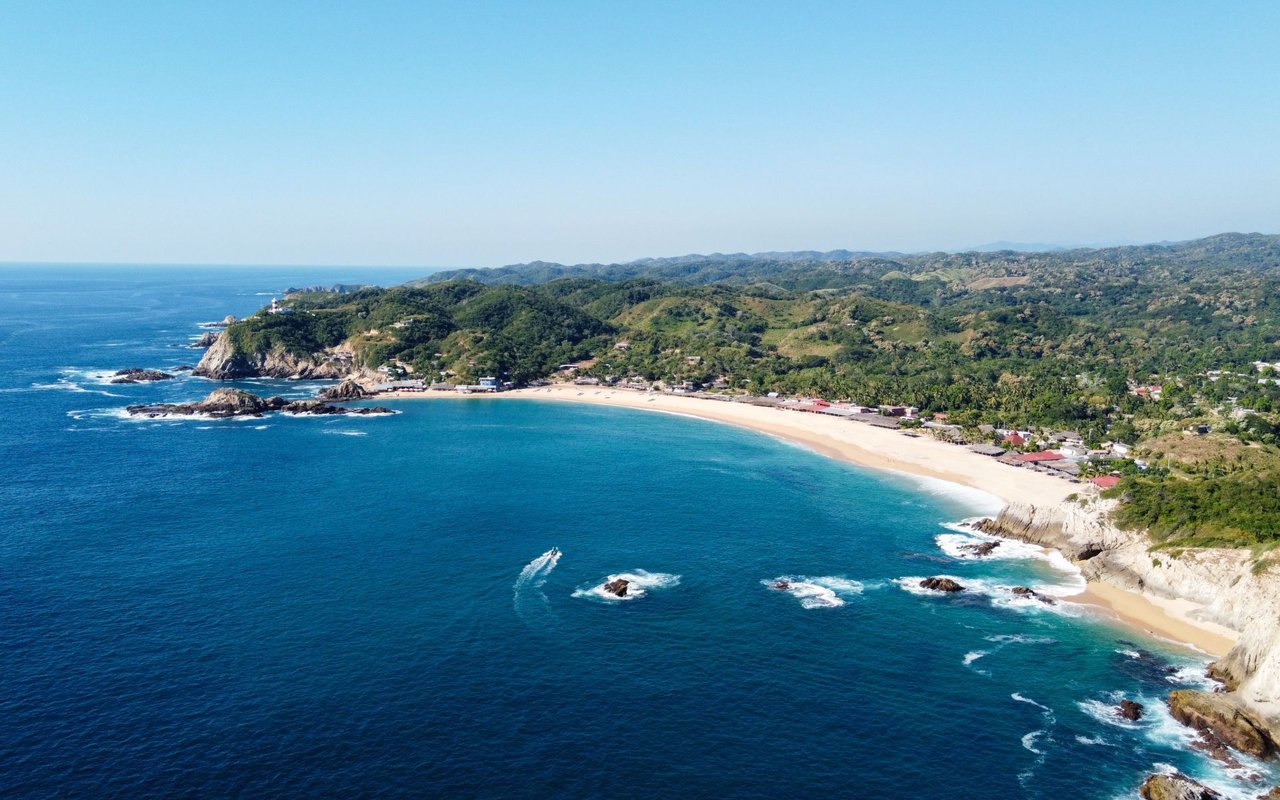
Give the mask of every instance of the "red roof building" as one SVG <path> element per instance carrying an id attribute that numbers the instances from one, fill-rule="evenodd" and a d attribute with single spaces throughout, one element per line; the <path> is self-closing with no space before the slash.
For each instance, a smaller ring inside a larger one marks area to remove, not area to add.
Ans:
<path id="1" fill-rule="evenodd" d="M 1092 483 L 1103 489 L 1108 489 L 1118 484 L 1121 479 L 1115 476 L 1099 476 L 1088 479 L 1090 483 Z"/>
<path id="2" fill-rule="evenodd" d="M 1031 463 L 1051 461 L 1063 460 L 1064 456 L 1059 453 L 1048 451 L 1028 453 L 1017 456 L 1017 460 L 1026 463 Z"/>
<path id="3" fill-rule="evenodd" d="M 1003 439 L 1003 443 L 1018 446 L 1026 445 L 1026 440 L 1019 434 L 1015 432 L 1010 434 Z"/>

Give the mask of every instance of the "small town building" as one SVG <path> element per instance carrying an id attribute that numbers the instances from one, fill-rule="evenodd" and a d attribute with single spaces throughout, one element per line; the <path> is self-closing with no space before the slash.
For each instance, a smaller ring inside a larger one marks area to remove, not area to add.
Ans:
<path id="1" fill-rule="evenodd" d="M 1043 451 L 1023 454 L 1016 457 L 1019 462 L 1026 463 L 1040 463 L 1064 460 L 1065 457 L 1060 453 L 1052 451 Z"/>

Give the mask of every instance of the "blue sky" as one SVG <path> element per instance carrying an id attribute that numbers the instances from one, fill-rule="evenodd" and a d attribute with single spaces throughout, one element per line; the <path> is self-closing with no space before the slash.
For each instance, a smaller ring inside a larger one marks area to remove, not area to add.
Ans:
<path id="1" fill-rule="evenodd" d="M 1280 3 L 697 3 L 4 2 L 0 0 L 0 260 L 425 265 L 494 265 L 526 260 L 607 261 L 693 252 L 847 248 L 911 250 L 953 248 L 996 240 L 1073 243 L 1183 239 L 1230 230 L 1280 232 Z"/>

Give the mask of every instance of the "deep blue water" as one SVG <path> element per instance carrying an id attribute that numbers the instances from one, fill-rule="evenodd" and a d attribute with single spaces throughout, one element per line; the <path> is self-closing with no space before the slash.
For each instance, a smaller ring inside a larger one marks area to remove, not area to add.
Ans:
<path id="1" fill-rule="evenodd" d="M 670 415 L 522 401 L 402 401 L 394 418 L 137 421 L 119 417 L 128 402 L 201 398 L 213 385 L 197 378 L 143 386 L 106 386 L 101 370 L 194 364 L 200 352 L 182 348 L 202 321 L 251 312 L 289 283 L 408 279 L 405 272 L 5 267 L 0 280 L 0 797 L 789 797 L 1108 798 L 1127 795 L 1157 765 L 1172 765 L 1246 796 L 1248 788 L 1186 747 L 1186 735 L 1163 714 L 1160 698 L 1177 685 L 1196 685 L 1205 659 L 1092 618 L 1078 608 L 1008 603 L 998 584 L 1069 585 L 1076 579 L 1042 558 L 954 559 L 938 546 L 945 524 L 973 515 L 986 501 L 908 479 L 850 467 L 750 432 Z M 985 591 L 954 599 L 904 591 L 900 577 L 951 574 Z M 608 574 L 652 572 L 645 596 L 609 603 L 590 593 Z M 1141 724 L 1122 726 L 1105 711 L 1122 695 L 1145 701 L 1151 713 Z M 256 382 L 256 390 L 309 395 L 316 385 Z M 792 575 L 795 596 L 765 585 Z M 554 545 L 564 551 L 557 564 L 538 557 Z"/>

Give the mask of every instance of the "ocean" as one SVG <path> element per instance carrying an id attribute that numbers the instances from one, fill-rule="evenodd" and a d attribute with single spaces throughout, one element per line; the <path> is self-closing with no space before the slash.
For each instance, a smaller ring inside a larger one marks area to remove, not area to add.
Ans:
<path id="1" fill-rule="evenodd" d="M 121 414 L 127 403 L 200 399 L 216 385 L 199 377 L 125 387 L 107 382 L 116 368 L 194 365 L 199 322 L 254 312 L 290 284 L 405 280 L 416 273 L 390 270 L 79 267 L 0 266 L 0 796 L 16 798 L 709 797 L 1132 798 L 1146 773 L 1177 768 L 1237 797 L 1253 797 L 1276 775 L 1255 762 L 1233 773 L 1198 753 L 1161 703 L 1170 688 L 1204 685 L 1206 657 L 1101 620 L 1069 602 L 1014 601 L 1004 587 L 1021 584 L 1065 596 L 1081 583 L 1068 563 L 1012 542 L 977 560 L 958 547 L 976 540 L 955 522 L 993 511 L 992 498 L 939 483 L 857 468 L 750 431 L 677 416 L 540 401 L 396 400 L 394 416 L 141 421 Z M 321 384 L 259 380 L 237 383 L 261 394 L 310 397 Z M 919 590 L 919 578 L 950 574 L 974 590 L 953 598 Z M 1147 705 L 1141 722 L 1122 722 L 1110 710 L 1124 696 Z M 621 574 L 638 590 L 627 600 L 607 599 L 598 586 Z"/>

